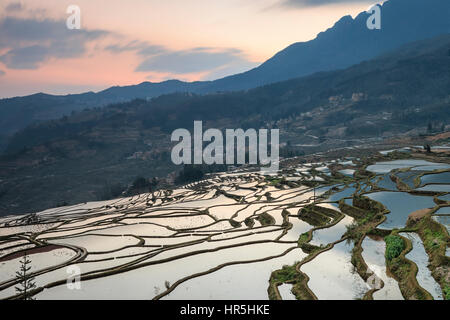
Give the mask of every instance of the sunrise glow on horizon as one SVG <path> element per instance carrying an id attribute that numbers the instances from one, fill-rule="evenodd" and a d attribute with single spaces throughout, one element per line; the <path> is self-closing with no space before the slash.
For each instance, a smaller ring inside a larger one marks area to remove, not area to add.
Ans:
<path id="1" fill-rule="evenodd" d="M 303 0 L 234 0 L 230 1 L 212 0 L 177 0 L 163 1 L 135 0 L 126 2 L 117 0 L 44 0 L 24 1 L 0 0 L 0 98 L 26 95 L 41 92 L 53 94 L 63 94 L 97 91 L 116 85 L 131 85 L 145 81 L 158 82 L 170 79 L 177 79 L 185 81 L 211 80 L 246 71 L 257 66 L 292 43 L 314 39 L 318 33 L 332 27 L 342 16 L 349 15 L 355 16 L 377 1 L 322 1 L 329 3 L 319 6 L 299 5 Z M 81 30 L 67 30 L 65 23 L 68 16 L 65 9 L 73 3 L 81 8 Z"/>

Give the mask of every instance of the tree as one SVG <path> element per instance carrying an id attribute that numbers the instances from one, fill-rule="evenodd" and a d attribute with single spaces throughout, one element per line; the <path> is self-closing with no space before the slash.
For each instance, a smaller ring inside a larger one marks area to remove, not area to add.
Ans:
<path id="1" fill-rule="evenodd" d="M 34 300 L 29 294 L 30 291 L 36 288 L 36 285 L 34 281 L 34 277 L 30 277 L 28 273 L 31 268 L 31 260 L 29 260 L 26 251 L 20 262 L 21 266 L 20 267 L 20 271 L 16 272 L 16 280 L 19 280 L 19 286 L 16 286 L 15 289 L 18 294 L 20 294 L 23 300 Z"/>
<path id="2" fill-rule="evenodd" d="M 126 192 L 126 195 L 132 195 L 149 192 L 153 192 L 159 184 L 161 182 L 155 177 L 154 177 L 150 179 L 145 178 L 140 176 L 136 178 Z"/>
<path id="3" fill-rule="evenodd" d="M 148 187 L 148 180 L 146 178 L 142 177 L 138 177 L 133 181 L 132 185 L 132 189 L 136 190 L 140 190 Z"/>
<path id="4" fill-rule="evenodd" d="M 178 175 L 175 180 L 175 183 L 180 184 L 188 183 L 196 181 L 198 181 L 204 178 L 204 167 L 203 167 L 199 165 L 184 165 L 183 169 L 182 170 Z"/>
<path id="5" fill-rule="evenodd" d="M 154 191 L 152 190 L 157 187 L 159 183 L 158 179 L 154 177 L 151 180 L 149 187 L 150 187 L 150 191 Z"/>

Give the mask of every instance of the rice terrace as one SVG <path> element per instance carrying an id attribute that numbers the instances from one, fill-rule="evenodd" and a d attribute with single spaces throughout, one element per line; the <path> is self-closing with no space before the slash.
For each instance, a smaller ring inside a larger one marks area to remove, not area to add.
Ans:
<path id="1" fill-rule="evenodd" d="M 0 0 L 0 309 L 27 320 L 40 315 L 91 317 L 100 319 L 137 317 L 171 319 L 285 319 L 314 315 L 366 317 L 372 315 L 402 319 L 426 310 L 431 316 L 448 314 L 450 287 L 450 0 L 145 0 L 123 1 L 87 0 Z"/>
<path id="2" fill-rule="evenodd" d="M 24 251 L 31 262 L 30 276 L 34 277 L 36 286 L 29 293 L 36 299 L 218 299 L 268 299 L 289 300 L 300 299 L 450 299 L 449 263 L 450 163 L 446 146 L 428 153 L 418 146 L 371 153 L 362 158 L 350 157 L 332 159 L 332 152 L 308 157 L 285 158 L 278 173 L 266 174 L 250 167 L 224 173 L 211 174 L 207 179 L 172 190 L 165 190 L 107 201 L 55 208 L 34 214 L 1 218 L 0 299 L 21 298 L 15 290 L 19 280 L 15 277 Z M 71 288 L 67 283 L 69 266 L 77 266 L 69 272 L 79 272 L 80 288 Z M 365 150 L 353 149 L 363 155 Z"/>

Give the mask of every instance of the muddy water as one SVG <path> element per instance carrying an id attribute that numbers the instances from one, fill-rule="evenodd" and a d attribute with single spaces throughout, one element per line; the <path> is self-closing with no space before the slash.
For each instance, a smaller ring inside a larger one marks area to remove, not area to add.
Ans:
<path id="1" fill-rule="evenodd" d="M 370 270 L 374 272 L 384 283 L 384 287 L 374 293 L 373 296 L 374 300 L 402 300 L 404 299 L 399 288 L 398 284 L 396 280 L 388 276 L 386 272 L 385 255 L 385 242 L 381 239 L 373 239 L 369 237 L 366 237 L 363 242 L 362 245 L 363 250 L 362 255 L 364 260 L 368 266 Z"/>

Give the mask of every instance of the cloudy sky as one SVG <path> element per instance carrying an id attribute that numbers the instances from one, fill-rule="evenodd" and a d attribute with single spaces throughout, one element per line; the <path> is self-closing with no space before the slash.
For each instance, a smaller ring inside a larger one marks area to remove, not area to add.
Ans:
<path id="1" fill-rule="evenodd" d="M 0 97 L 9 97 L 40 92 L 62 94 L 101 90 L 114 85 L 136 84 L 145 81 L 157 82 L 169 79 L 177 79 L 189 81 L 210 80 L 251 69 L 294 42 L 311 40 L 320 32 L 332 26 L 341 16 L 349 14 L 354 16 L 378 1 L 372 0 L 186 0 L 23 0 L 0 0 Z M 77 5 L 81 10 L 81 30 L 69 30 L 66 25 L 68 5 Z"/>

